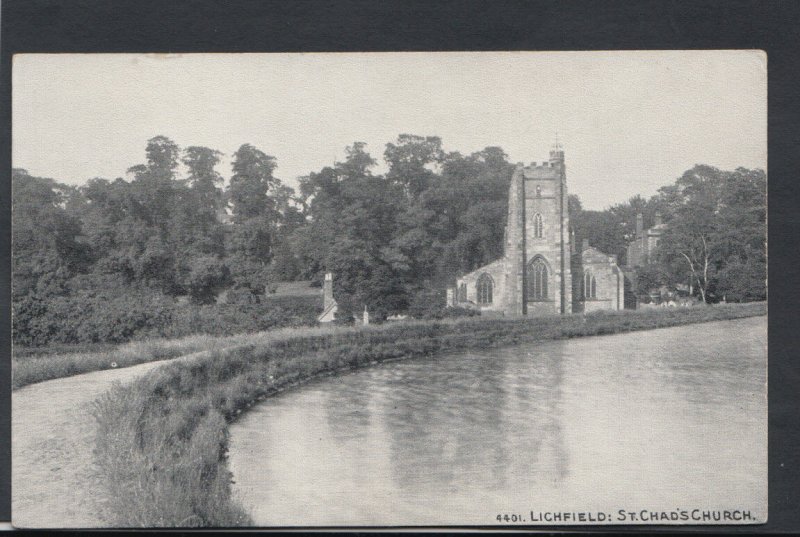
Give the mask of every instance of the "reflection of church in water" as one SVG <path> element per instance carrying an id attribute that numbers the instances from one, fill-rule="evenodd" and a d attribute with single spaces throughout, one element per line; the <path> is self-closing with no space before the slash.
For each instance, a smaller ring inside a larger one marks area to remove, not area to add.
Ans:
<path id="1" fill-rule="evenodd" d="M 574 312 L 623 309 L 630 301 L 632 272 L 619 266 L 616 258 L 589 246 L 585 239 L 578 252 L 570 227 L 564 153 L 559 144 L 550 153 L 550 161 L 525 167 L 520 163 L 514 171 L 509 190 L 508 222 L 505 230 L 504 257 L 459 278 L 455 289 L 448 290 L 448 305 L 476 307 L 482 310 L 497 311 L 509 315 L 567 314 Z"/>

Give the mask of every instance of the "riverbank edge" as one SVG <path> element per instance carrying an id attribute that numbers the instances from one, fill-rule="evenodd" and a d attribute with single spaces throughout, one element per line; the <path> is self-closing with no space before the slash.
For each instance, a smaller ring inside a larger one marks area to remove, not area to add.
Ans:
<path id="1" fill-rule="evenodd" d="M 391 360 L 419 357 L 443 352 L 515 345 L 529 342 L 618 333 L 765 315 L 766 302 L 697 308 L 602 312 L 580 315 L 509 319 L 471 319 L 363 327 L 321 334 L 299 335 L 215 351 L 192 362 L 168 363 L 128 385 L 116 385 L 94 403 L 94 414 L 98 425 L 94 452 L 97 465 L 107 489 L 104 520 L 115 527 L 227 527 L 252 525 L 252 519 L 231 493 L 232 476 L 227 464 L 229 425 L 243 412 L 261 400 L 321 376 L 335 374 Z"/>

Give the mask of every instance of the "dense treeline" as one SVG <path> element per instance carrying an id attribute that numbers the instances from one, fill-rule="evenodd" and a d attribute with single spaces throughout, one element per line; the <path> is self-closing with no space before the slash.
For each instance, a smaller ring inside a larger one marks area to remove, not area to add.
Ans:
<path id="1" fill-rule="evenodd" d="M 85 342 L 119 342 L 147 335 L 178 336 L 213 328 L 217 334 L 312 323 L 320 305 L 315 301 L 277 301 L 269 297 L 276 281 L 301 280 L 320 281 L 324 271 L 333 271 L 341 315 L 368 307 L 374 320 L 399 312 L 435 317 L 444 303 L 444 289 L 456 276 L 502 256 L 508 186 L 514 166 L 498 146 L 467 155 L 444 151 L 440 138 L 401 135 L 384 149 L 387 174 L 374 174 L 377 161 L 359 141 L 346 148 L 346 159 L 301 178 L 297 193 L 275 177 L 277 159 L 246 143 L 234 153 L 228 182 L 217 170 L 222 153 L 210 148 L 192 146 L 183 149 L 161 135 L 146 144 L 145 162 L 129 168 L 127 178 L 92 179 L 82 186 L 69 186 L 16 169 L 13 173 L 13 338 L 21 345 Z M 658 210 L 672 223 L 658 265 L 644 269 L 641 281 L 653 286 L 694 277 L 705 299 L 752 300 L 765 297 L 765 173 L 741 169 L 729 173 L 699 165 L 649 200 L 637 197 L 604 211 L 582 211 L 579 198 L 571 195 L 572 221 L 579 242 L 585 236 L 595 246 L 624 260 L 625 246 L 632 235 L 636 212 L 643 212 L 648 225 Z"/>
<path id="2" fill-rule="evenodd" d="M 655 224 L 656 214 L 660 214 L 666 227 L 650 265 L 637 269 L 637 293 L 644 298 L 650 289 L 679 284 L 691 285 L 694 294 L 704 302 L 732 301 L 745 302 L 766 299 L 766 261 L 767 234 L 766 175 L 763 170 L 738 169 L 727 172 L 707 165 L 697 165 L 687 171 L 672 184 L 662 187 L 657 194 L 648 199 L 638 196 L 603 211 L 573 211 L 573 224 L 577 237 L 588 237 L 592 245 L 625 261 L 627 244 L 634 238 L 637 213 L 643 213 L 645 229 Z M 579 200 L 572 199 L 573 205 L 579 205 Z"/>

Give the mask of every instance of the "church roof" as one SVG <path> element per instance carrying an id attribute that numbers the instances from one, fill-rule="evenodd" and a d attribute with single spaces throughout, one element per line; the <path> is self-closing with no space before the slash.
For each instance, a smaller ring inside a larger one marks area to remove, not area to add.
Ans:
<path id="1" fill-rule="evenodd" d="M 581 252 L 582 259 L 584 262 L 597 263 L 612 263 L 616 264 L 617 262 L 616 256 L 607 254 L 595 248 L 590 246 Z"/>
<path id="2" fill-rule="evenodd" d="M 500 258 L 469 273 L 462 275 L 457 279 L 468 278 L 477 275 L 483 272 L 491 271 L 501 266 L 505 263 L 505 258 Z"/>

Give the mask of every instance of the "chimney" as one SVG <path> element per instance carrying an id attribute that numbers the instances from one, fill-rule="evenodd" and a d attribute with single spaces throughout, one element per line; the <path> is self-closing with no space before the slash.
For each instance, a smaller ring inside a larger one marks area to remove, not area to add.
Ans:
<path id="1" fill-rule="evenodd" d="M 325 274 L 323 288 L 323 309 L 325 310 L 334 302 L 333 296 L 332 277 L 332 273 L 329 272 Z"/>
<path id="2" fill-rule="evenodd" d="M 636 237 L 640 239 L 643 235 L 643 217 L 642 213 L 638 213 L 636 217 Z"/>
<path id="3" fill-rule="evenodd" d="M 589 247 L 589 242 L 588 238 L 584 238 L 582 241 L 582 251 L 584 251 L 588 249 Z"/>
<path id="4" fill-rule="evenodd" d="M 658 226 L 662 224 L 662 217 L 660 212 L 656 212 L 655 215 L 655 226 Z"/>

